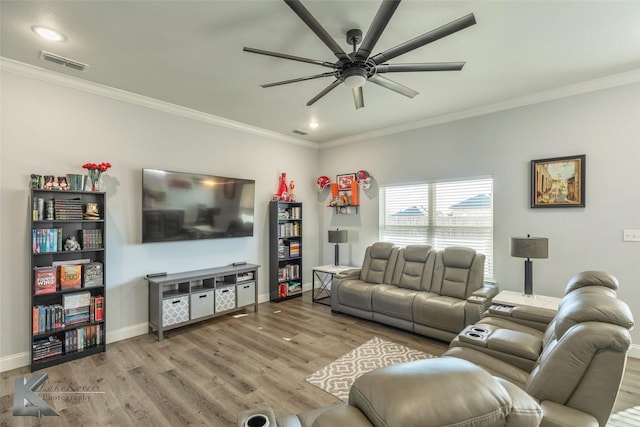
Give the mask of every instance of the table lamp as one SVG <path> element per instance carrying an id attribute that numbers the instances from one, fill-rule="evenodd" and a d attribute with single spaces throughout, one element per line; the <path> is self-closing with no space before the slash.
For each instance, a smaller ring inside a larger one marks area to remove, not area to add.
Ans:
<path id="1" fill-rule="evenodd" d="M 335 266 L 339 265 L 339 243 L 347 243 L 348 239 L 348 230 L 342 230 L 336 229 L 338 230 L 328 230 L 328 239 L 329 243 L 335 243 Z"/>
<path id="2" fill-rule="evenodd" d="M 548 258 L 548 238 L 538 237 L 532 237 L 528 234 L 527 237 L 511 237 L 511 256 L 513 257 L 526 258 L 525 263 L 525 271 L 524 294 L 529 296 L 533 295 L 532 270 L 532 263 L 531 258 L 545 259 Z"/>

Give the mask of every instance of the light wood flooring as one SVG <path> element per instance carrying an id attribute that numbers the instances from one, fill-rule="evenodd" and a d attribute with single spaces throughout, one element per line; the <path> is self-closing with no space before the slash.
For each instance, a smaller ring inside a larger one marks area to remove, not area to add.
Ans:
<path id="1" fill-rule="evenodd" d="M 305 377 L 375 336 L 435 355 L 441 355 L 446 349 L 448 344 L 345 315 L 332 314 L 328 306 L 311 303 L 309 291 L 300 298 L 280 303 L 262 303 L 257 313 L 247 310 L 247 317 L 225 316 L 168 332 L 160 343 L 150 334 L 109 344 L 106 352 L 46 369 L 49 378 L 36 393 L 60 413 L 61 417 L 16 417 L 12 415 L 14 382 L 16 378 L 32 376 L 27 367 L 0 374 L 0 426 L 184 426 L 188 425 L 235 426 L 237 413 L 243 410 L 265 405 L 273 407 L 277 414 L 291 414 L 341 401 L 304 381 Z M 614 411 L 640 405 L 640 360 L 629 359 L 622 388 Z M 84 394 L 51 393 L 52 401 L 41 389 L 56 386 L 95 392 Z M 78 396 L 84 400 L 71 401 Z"/>

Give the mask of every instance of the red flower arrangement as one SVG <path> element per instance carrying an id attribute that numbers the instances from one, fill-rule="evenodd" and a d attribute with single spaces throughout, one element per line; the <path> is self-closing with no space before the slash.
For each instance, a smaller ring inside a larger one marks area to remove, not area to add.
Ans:
<path id="1" fill-rule="evenodd" d="M 102 172 L 104 172 L 109 169 L 112 165 L 108 162 L 103 162 L 99 164 L 91 163 L 87 163 L 82 166 L 83 168 L 91 170 L 94 169 L 98 169 Z"/>
<path id="2" fill-rule="evenodd" d="M 82 167 L 88 170 L 89 174 L 92 184 L 92 191 L 99 191 L 98 185 L 101 174 L 109 169 L 112 165 L 108 162 L 103 162 L 99 164 L 91 163 L 85 163 Z"/>

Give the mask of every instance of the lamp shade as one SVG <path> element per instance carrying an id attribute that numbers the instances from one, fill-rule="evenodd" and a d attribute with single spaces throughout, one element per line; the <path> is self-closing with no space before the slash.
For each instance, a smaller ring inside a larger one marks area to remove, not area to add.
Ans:
<path id="1" fill-rule="evenodd" d="M 348 241 L 348 231 L 346 230 L 329 230 L 328 233 L 328 242 L 331 243 L 347 243 Z"/>
<path id="2" fill-rule="evenodd" d="M 536 258 L 541 259 L 548 258 L 548 238 L 538 237 L 511 237 L 511 256 L 523 258 Z"/>

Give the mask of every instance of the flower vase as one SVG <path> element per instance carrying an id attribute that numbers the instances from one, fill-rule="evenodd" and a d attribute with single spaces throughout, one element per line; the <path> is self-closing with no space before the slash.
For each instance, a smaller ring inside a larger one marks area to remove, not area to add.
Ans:
<path id="1" fill-rule="evenodd" d="M 100 169 L 88 169 L 90 181 L 91 181 L 91 191 L 96 191 L 94 192 L 100 191 L 100 179 L 102 172 Z"/>

